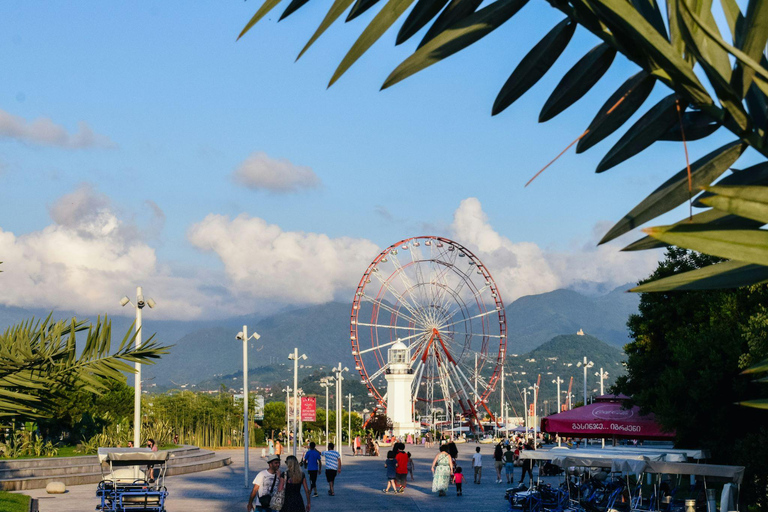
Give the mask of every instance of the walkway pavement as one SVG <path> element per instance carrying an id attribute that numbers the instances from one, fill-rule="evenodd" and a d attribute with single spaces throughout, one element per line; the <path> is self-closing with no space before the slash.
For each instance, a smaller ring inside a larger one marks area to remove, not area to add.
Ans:
<path id="1" fill-rule="evenodd" d="M 426 512 L 440 512 L 460 506 L 466 510 L 505 511 L 507 506 L 504 496 L 506 484 L 496 484 L 492 457 L 493 445 L 460 444 L 458 461 L 470 483 L 464 485 L 463 497 L 456 497 L 455 488 L 449 488 L 447 497 L 439 497 L 431 492 L 431 463 L 438 449 L 408 445 L 415 462 L 415 482 L 409 481 L 407 491 L 401 495 L 381 493 L 386 483 L 383 457 L 349 456 L 350 448 L 344 447 L 343 469 L 336 481 L 336 496 L 328 496 L 324 475 L 318 478 L 320 497 L 312 499 L 312 512 L 355 512 L 387 510 Z M 219 450 L 231 456 L 233 462 L 230 466 L 198 473 L 168 477 L 165 482 L 170 494 L 167 503 L 167 512 L 225 512 L 245 510 L 250 489 L 244 487 L 243 450 Z M 41 512 L 73 512 L 94 511 L 97 504 L 95 484 L 71 486 L 64 495 L 47 495 L 44 489 L 24 491 L 38 500 Z M 481 446 L 484 474 L 480 485 L 472 485 L 472 471 L 470 459 L 476 446 Z M 250 479 L 259 471 L 267 467 L 261 456 L 261 449 L 252 449 L 250 453 Z M 515 478 L 520 479 L 521 469 L 515 468 Z"/>

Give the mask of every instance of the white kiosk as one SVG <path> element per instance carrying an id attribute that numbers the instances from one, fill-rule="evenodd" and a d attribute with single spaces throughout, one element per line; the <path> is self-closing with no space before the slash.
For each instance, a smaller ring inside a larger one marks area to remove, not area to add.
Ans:
<path id="1" fill-rule="evenodd" d="M 419 433 L 419 424 L 413 421 L 413 407 L 411 390 L 414 377 L 413 370 L 410 365 L 410 357 L 409 348 L 399 340 L 388 351 L 388 366 L 385 377 L 388 384 L 387 389 L 387 406 L 386 413 L 393 425 L 393 435 L 399 436 Z"/>

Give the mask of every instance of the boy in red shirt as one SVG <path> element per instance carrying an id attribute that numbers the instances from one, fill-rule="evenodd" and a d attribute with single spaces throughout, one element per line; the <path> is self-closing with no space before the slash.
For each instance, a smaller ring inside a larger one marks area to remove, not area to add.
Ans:
<path id="1" fill-rule="evenodd" d="M 394 446 L 396 453 L 395 459 L 396 461 L 396 478 L 395 480 L 398 487 L 398 492 L 403 493 L 406 486 L 408 470 L 408 456 L 405 450 L 405 444 L 398 442 Z"/>

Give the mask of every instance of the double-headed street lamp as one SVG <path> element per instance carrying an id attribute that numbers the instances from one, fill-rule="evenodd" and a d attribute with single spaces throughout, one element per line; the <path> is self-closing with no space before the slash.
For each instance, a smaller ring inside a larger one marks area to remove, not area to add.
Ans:
<path id="1" fill-rule="evenodd" d="M 294 383 L 293 390 L 294 394 L 293 399 L 293 450 L 292 454 L 296 457 L 297 449 L 297 434 L 296 430 L 298 422 L 297 423 L 298 379 L 298 360 L 307 360 L 307 356 L 304 354 L 298 355 L 298 348 L 294 348 L 294 351 L 288 355 L 288 359 L 294 361 Z"/>
<path id="2" fill-rule="evenodd" d="M 342 440 L 342 410 L 343 406 L 342 402 L 343 398 L 342 391 L 342 382 L 344 378 L 342 374 L 349 371 L 348 367 L 343 367 L 340 361 L 338 367 L 334 367 L 332 371 L 335 375 L 336 387 L 336 426 L 337 440 L 336 445 L 340 448 Z"/>
<path id="3" fill-rule="evenodd" d="M 152 298 L 145 299 L 142 293 L 142 289 L 139 285 L 137 288 L 136 305 L 133 304 L 129 298 L 125 295 L 120 301 L 120 305 L 124 307 L 128 304 L 135 306 L 136 312 L 135 333 L 135 346 L 138 350 L 142 342 L 142 310 L 145 305 L 154 308 L 156 304 Z M 135 366 L 134 407 L 134 438 L 133 443 L 136 448 L 141 447 L 141 364 L 136 361 Z"/>
<path id="4" fill-rule="evenodd" d="M 260 335 L 255 332 L 250 336 L 248 335 L 247 326 L 243 325 L 243 330 L 236 335 L 236 340 L 243 340 L 243 392 L 244 422 L 244 461 L 245 487 L 249 487 L 249 421 L 248 416 L 249 402 L 248 379 L 248 341 L 252 339 L 256 340 L 260 339 Z"/>
<path id="5" fill-rule="evenodd" d="M 584 385 L 583 389 L 584 399 L 584 405 L 587 406 L 587 370 L 594 366 L 594 362 L 588 360 L 588 359 L 585 355 L 582 362 L 577 363 L 577 367 L 583 367 L 584 377 Z"/>
<path id="6" fill-rule="evenodd" d="M 325 388 L 326 402 L 325 412 L 326 424 L 325 434 L 326 444 L 326 448 L 329 441 L 329 390 L 333 383 L 334 378 L 331 376 L 327 377 L 321 378 L 320 383 L 320 387 Z"/>
<path id="7" fill-rule="evenodd" d="M 285 406 L 286 416 L 286 426 L 285 431 L 287 437 L 290 431 L 290 410 L 289 406 L 290 402 L 290 394 L 292 390 L 291 386 L 288 386 L 280 391 L 286 392 L 286 402 Z"/>

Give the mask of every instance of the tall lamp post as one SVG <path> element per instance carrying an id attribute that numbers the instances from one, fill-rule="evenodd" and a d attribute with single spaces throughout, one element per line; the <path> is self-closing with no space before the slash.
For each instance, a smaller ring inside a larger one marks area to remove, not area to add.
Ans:
<path id="1" fill-rule="evenodd" d="M 563 382 L 565 381 L 558 376 L 555 380 L 551 381 L 557 385 L 557 413 L 558 415 L 561 411 L 561 392 L 560 387 L 561 383 L 565 383 Z M 558 446 L 561 446 L 561 442 L 559 434 L 557 437 L 558 439 Z"/>
<path id="2" fill-rule="evenodd" d="M 342 409 L 343 407 L 342 402 L 343 398 L 342 391 L 343 372 L 348 372 L 348 367 L 342 367 L 341 361 L 333 370 L 335 375 L 336 385 L 336 426 L 337 440 L 336 445 L 340 448 L 342 440 Z"/>
<path id="3" fill-rule="evenodd" d="M 135 306 L 126 295 L 120 300 L 120 304 L 124 307 L 128 304 L 134 305 L 136 309 L 135 336 L 135 346 L 138 350 L 142 342 L 142 309 L 146 305 L 153 309 L 157 303 L 151 298 L 145 299 L 142 293 L 142 287 L 138 286 L 136 294 L 136 302 Z M 135 365 L 134 407 L 134 447 L 141 447 L 141 364 L 137 362 Z"/>
<path id="4" fill-rule="evenodd" d="M 285 432 L 288 437 L 290 430 L 290 394 L 292 390 L 291 386 L 287 386 L 283 390 L 286 394 L 286 427 Z"/>
<path id="5" fill-rule="evenodd" d="M 307 360 L 307 356 L 304 354 L 298 355 L 298 348 L 294 348 L 294 351 L 288 355 L 288 359 L 294 361 L 294 367 L 293 404 L 293 414 L 292 431 L 293 435 L 292 454 L 296 457 L 297 449 L 297 434 L 296 430 L 297 426 L 297 420 L 298 382 L 298 360 Z"/>
<path id="6" fill-rule="evenodd" d="M 353 395 L 350 392 L 347 396 L 348 400 L 348 446 L 352 447 L 351 425 L 351 414 L 352 410 L 351 408 Z"/>
<path id="7" fill-rule="evenodd" d="M 247 326 L 243 325 L 243 330 L 236 335 L 236 340 L 243 340 L 243 379 L 244 435 L 244 460 L 245 488 L 249 487 L 249 421 L 248 416 L 249 402 L 248 379 L 248 341 L 252 339 L 256 340 L 260 339 L 260 335 L 255 332 L 250 336 L 248 335 Z"/>
<path id="8" fill-rule="evenodd" d="M 321 387 L 325 388 L 326 402 L 325 412 L 326 424 L 325 434 L 326 444 L 326 448 L 329 441 L 329 390 L 332 385 L 333 377 L 325 377 L 321 379 L 320 384 Z"/>
<path id="9" fill-rule="evenodd" d="M 600 395 L 604 395 L 604 382 L 606 378 L 607 380 L 608 374 L 608 373 L 603 371 L 605 370 L 601 367 L 599 372 L 595 372 L 595 375 L 599 377 L 600 381 Z M 605 446 L 605 439 L 601 439 L 601 445 L 603 449 Z"/>
<path id="10" fill-rule="evenodd" d="M 585 355 L 582 362 L 577 363 L 577 367 L 583 367 L 584 381 L 583 391 L 584 401 L 584 405 L 587 405 L 587 370 L 594 366 L 594 362 L 588 360 L 588 359 Z"/>

